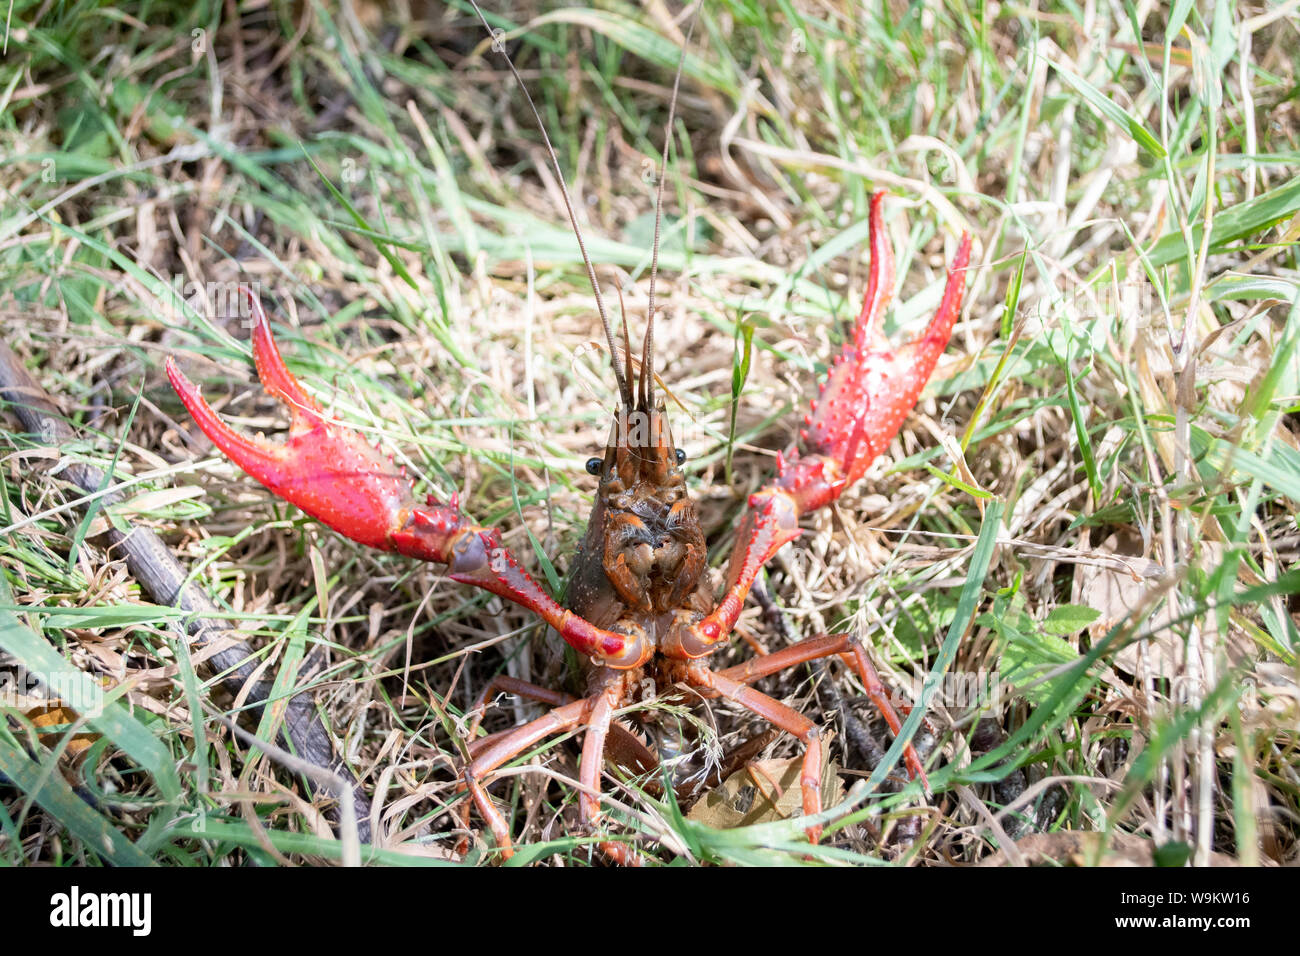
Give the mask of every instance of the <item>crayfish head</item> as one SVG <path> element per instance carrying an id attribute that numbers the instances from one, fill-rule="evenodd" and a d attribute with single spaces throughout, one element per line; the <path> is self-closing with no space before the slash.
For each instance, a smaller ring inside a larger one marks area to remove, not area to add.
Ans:
<path id="1" fill-rule="evenodd" d="M 600 473 L 602 493 L 618 486 L 618 492 L 643 484 L 649 491 L 662 490 L 664 497 L 679 498 L 685 494 L 685 480 L 681 465 L 686 458 L 675 446 L 665 410 L 662 406 L 652 409 L 642 407 L 630 409 L 619 408 L 614 416 Z"/>
<path id="2" fill-rule="evenodd" d="M 617 411 L 599 470 L 600 480 L 597 508 L 600 518 L 602 567 L 620 602 L 637 613 L 660 614 L 676 609 L 693 592 L 705 567 L 706 547 L 693 502 L 687 492 L 682 465 L 686 457 L 675 447 L 664 408 L 641 407 Z"/>

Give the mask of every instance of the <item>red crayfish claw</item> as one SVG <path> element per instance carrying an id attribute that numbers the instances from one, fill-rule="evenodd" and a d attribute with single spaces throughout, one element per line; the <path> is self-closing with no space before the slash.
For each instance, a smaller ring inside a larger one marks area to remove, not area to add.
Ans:
<path id="1" fill-rule="evenodd" d="M 238 433 L 225 424 L 169 356 L 165 368 L 171 384 L 205 435 L 240 467 L 274 493 L 353 540 L 381 550 L 394 550 L 389 536 L 395 531 L 403 508 L 411 504 L 411 483 L 393 467 L 393 463 L 356 433 L 327 419 L 322 409 L 287 369 L 271 334 L 265 311 L 253 291 L 241 286 L 240 294 L 253 320 L 253 351 L 259 378 L 268 393 L 280 399 L 290 410 L 291 422 L 287 442 L 280 444 Z"/>
<path id="2" fill-rule="evenodd" d="M 801 513 L 826 505 L 862 477 L 873 460 L 887 447 L 918 400 L 946 346 L 960 311 L 971 250 L 971 238 L 963 233 L 949 272 L 942 299 L 930 324 L 916 339 L 894 349 L 880 331 L 880 321 L 891 297 L 894 278 L 894 258 L 881 219 L 885 193 L 879 191 L 872 196 L 869 224 L 871 259 L 867 293 L 851 339 L 835 359 L 800 432 L 804 447 L 802 461 L 797 453 L 781 463 L 782 473 L 778 483 L 798 500 Z"/>

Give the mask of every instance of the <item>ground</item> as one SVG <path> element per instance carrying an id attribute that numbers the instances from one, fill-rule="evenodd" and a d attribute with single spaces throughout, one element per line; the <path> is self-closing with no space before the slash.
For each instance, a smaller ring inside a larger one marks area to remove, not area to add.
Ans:
<path id="1" fill-rule="evenodd" d="M 254 5 L 232 20 L 230 5 L 12 5 L 0 69 L 0 305 L 8 346 L 69 415 L 77 440 L 55 449 L 5 416 L 0 601 L 8 675 L 42 671 L 43 647 L 111 691 L 110 719 L 89 725 L 32 685 L 0 698 L 0 856 L 9 863 L 81 862 L 99 853 L 92 833 L 118 834 L 161 863 L 340 858 L 326 810 L 297 775 L 230 733 L 219 715 L 273 738 L 275 716 L 253 719 L 177 638 L 173 614 L 139 586 L 102 534 L 113 521 L 154 529 L 252 644 L 278 692 L 309 691 L 341 755 L 375 803 L 373 839 L 387 862 L 457 859 L 466 711 L 498 672 L 566 688 L 574 665 L 526 613 L 407 561 L 361 548 L 274 499 L 220 456 L 189 421 L 161 371 L 172 355 L 237 428 L 278 432 L 288 415 L 256 385 L 236 286 L 258 289 L 291 367 L 334 416 L 360 429 L 435 494 L 491 525 L 556 594 L 582 535 L 595 484 L 583 464 L 602 445 L 617 394 L 594 302 L 533 115 L 500 54 L 511 55 L 553 141 L 611 310 L 624 301 L 634 337 L 645 325 L 656 178 L 674 70 L 691 29 L 668 171 L 656 364 L 717 566 L 746 500 L 771 474 L 859 306 L 867 277 L 867 199 L 881 188 L 899 272 L 890 336 L 913 335 L 933 310 L 962 230 L 976 242 L 964 313 L 929 388 L 886 455 L 774 561 L 764 584 L 779 612 L 750 602 L 724 663 L 816 633 L 849 629 L 868 642 L 885 683 L 907 702 L 926 697 L 931 797 L 902 785 L 896 749 L 840 663 L 770 678 L 762 688 L 825 724 L 847 794 L 814 854 L 779 812 L 738 820 L 800 751 L 788 735 L 751 742 L 765 727 L 730 705 L 687 708 L 704 747 L 742 772 L 683 817 L 662 794 L 606 776 L 624 822 L 656 859 L 702 862 L 1022 862 L 1015 840 L 1032 836 L 1034 859 L 1294 863 L 1297 843 L 1296 508 L 1299 500 L 1297 251 L 1300 203 L 1296 4 L 1220 4 L 1213 15 L 1102 4 L 1072 7 L 791 4 L 751 7 L 725 0 L 693 13 L 664 5 L 516 6 L 487 32 L 467 4 Z M 542 745 L 493 785 L 526 862 L 588 862 L 592 841 L 576 825 L 576 740 Z M 66 455 L 114 469 L 128 500 L 86 515 L 59 462 Z M 494 731 L 541 711 L 507 696 L 485 716 Z M 468 861 L 497 859 L 473 816 Z M 165 770 L 141 759 L 160 743 Z"/>

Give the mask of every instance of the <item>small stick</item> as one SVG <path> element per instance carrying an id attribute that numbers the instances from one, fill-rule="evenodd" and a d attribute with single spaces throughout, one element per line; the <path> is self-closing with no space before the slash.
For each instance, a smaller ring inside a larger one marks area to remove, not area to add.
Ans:
<path id="1" fill-rule="evenodd" d="M 248 745 L 258 748 L 270 758 L 297 772 L 321 788 L 332 791 L 339 800 L 342 853 L 343 866 L 357 867 L 361 865 L 360 858 L 359 817 L 357 812 L 355 783 L 350 776 L 341 775 L 326 768 L 298 757 L 268 742 L 245 730 L 233 721 L 221 714 L 210 712 L 210 716 L 225 726 Z"/>
<path id="2" fill-rule="evenodd" d="M 222 682 L 234 694 L 239 694 L 255 673 L 254 652 L 241 638 L 204 591 L 194 583 L 160 537 L 147 528 L 133 527 L 126 533 L 110 526 L 103 536 L 111 547 L 125 554 L 129 571 L 159 604 L 178 607 L 191 615 L 175 625 L 192 649 L 225 644 L 209 658 L 216 672 L 228 672 Z M 371 841 L 369 799 L 346 766 L 334 758 L 332 741 L 318 714 L 311 694 L 302 692 L 288 700 L 280 739 L 306 764 L 324 770 L 332 780 L 346 781 L 351 790 L 352 801 L 343 800 L 330 815 L 347 835 L 354 830 L 360 843 Z M 61 411 L 4 341 L 0 341 L 0 400 L 14 411 L 27 430 L 51 447 L 59 448 L 76 437 Z M 107 485 L 103 471 L 82 462 L 66 461 L 62 475 L 93 496 Z M 265 678 L 248 687 L 245 698 L 255 714 L 268 699 L 274 683 Z M 298 767 L 312 789 L 330 791 L 321 778 Z M 96 499 L 106 505 L 120 500 L 120 495 L 111 491 Z M 339 818 L 350 801 L 355 822 Z"/>

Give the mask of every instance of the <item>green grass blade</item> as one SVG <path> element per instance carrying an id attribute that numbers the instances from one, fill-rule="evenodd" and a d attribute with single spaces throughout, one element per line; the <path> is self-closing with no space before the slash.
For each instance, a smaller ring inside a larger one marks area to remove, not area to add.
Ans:
<path id="1" fill-rule="evenodd" d="M 80 839 L 89 850 L 108 862 L 120 866 L 152 866 L 154 861 L 142 852 L 104 817 L 93 809 L 73 791 L 57 768 L 42 768 L 25 753 L 0 734 L 0 771 L 72 834 Z"/>
<path id="2" fill-rule="evenodd" d="M 1168 154 L 1155 135 L 1151 132 L 1134 116 L 1086 80 L 1059 62 L 1052 61 L 1051 65 L 1066 83 L 1073 87 L 1100 115 L 1128 133 L 1134 141 L 1156 159 L 1163 159 Z"/>
<path id="3" fill-rule="evenodd" d="M 159 740 L 156 731 L 137 721 L 115 697 L 125 688 L 107 692 L 88 675 L 67 661 L 48 643 L 21 623 L 12 611 L 0 610 L 0 649 L 10 654 L 31 674 L 50 690 L 51 696 L 58 696 L 86 719 L 92 729 L 110 739 L 152 776 L 164 798 L 171 801 L 179 797 L 181 788 L 172 756 Z M 0 601 L 12 606 L 13 599 L 8 582 L 0 576 Z"/>
<path id="4" fill-rule="evenodd" d="M 1300 209 L 1300 175 L 1288 182 L 1250 200 L 1238 203 L 1217 213 L 1214 217 L 1208 252 L 1212 255 L 1222 253 L 1230 243 L 1255 236 L 1295 215 Z M 1146 257 L 1152 267 L 1167 265 L 1185 258 L 1187 248 L 1182 231 L 1176 231 L 1160 238 L 1148 251 Z M 1199 246 L 1204 229 L 1203 221 L 1198 220 L 1190 226 L 1193 245 Z"/>
<path id="5" fill-rule="evenodd" d="M 904 749 L 920 727 L 931 699 L 956 655 L 959 644 L 969 628 L 986 589 L 988 570 L 1001 526 L 1001 520 L 1005 505 L 1000 499 L 993 499 L 985 509 L 984 518 L 954 615 L 935 661 L 922 686 L 921 694 L 897 736 L 867 782 L 866 790 L 869 794 L 881 784 L 901 758 Z"/>

